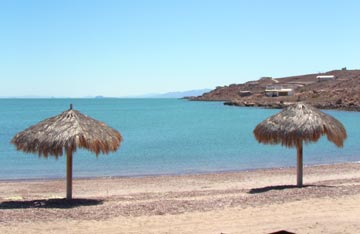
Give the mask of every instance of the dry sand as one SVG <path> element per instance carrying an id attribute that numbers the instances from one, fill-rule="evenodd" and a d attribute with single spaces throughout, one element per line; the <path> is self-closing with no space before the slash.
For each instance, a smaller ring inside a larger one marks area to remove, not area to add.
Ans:
<path id="1" fill-rule="evenodd" d="M 296 177 L 294 168 L 258 170 L 239 172 L 194 175 L 145 177 L 141 178 L 113 178 L 75 179 L 73 191 L 75 199 L 71 202 L 61 199 L 65 194 L 65 180 L 0 181 L 0 233 L 199 233 L 267 233 L 283 230 L 296 233 L 360 233 L 360 163 L 355 163 L 306 167 L 304 171 L 304 188 L 295 188 Z"/>

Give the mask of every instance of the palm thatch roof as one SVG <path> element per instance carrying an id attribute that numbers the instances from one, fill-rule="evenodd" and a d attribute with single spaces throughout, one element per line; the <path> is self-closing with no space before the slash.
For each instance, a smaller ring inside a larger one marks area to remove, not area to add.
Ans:
<path id="1" fill-rule="evenodd" d="M 11 142 L 16 146 L 17 150 L 21 150 L 30 153 L 37 153 L 41 156 L 53 155 L 56 157 L 63 155 L 63 149 L 66 152 L 74 152 L 78 148 L 85 148 L 93 152 L 97 155 L 100 153 L 108 153 L 112 151 L 116 151 L 120 145 L 122 137 L 118 131 L 105 125 L 104 123 L 87 116 L 76 110 L 72 110 L 72 105 L 69 110 L 65 111 L 59 115 L 46 119 L 33 126 L 32 126 L 17 134 L 13 138 Z"/>
<path id="2" fill-rule="evenodd" d="M 280 144 L 287 147 L 295 147 L 300 142 L 304 142 L 306 143 L 318 141 L 322 135 L 326 135 L 329 140 L 339 147 L 343 147 L 343 143 L 347 136 L 344 126 L 336 119 L 326 114 L 307 104 L 301 103 L 297 103 L 289 106 L 277 114 L 273 115 L 256 126 L 254 130 L 254 134 L 256 138 L 260 143 L 269 144 Z"/>
<path id="3" fill-rule="evenodd" d="M 256 126 L 254 133 L 255 137 L 260 143 L 269 144 L 277 144 L 279 143 L 287 147 L 296 147 L 297 151 L 297 186 L 302 188 L 303 182 L 303 142 L 317 142 L 322 135 L 326 135 L 328 139 L 339 147 L 343 147 L 343 143 L 347 136 L 344 126 L 336 119 L 326 114 L 307 104 L 301 103 L 297 103 L 289 106 L 280 112 L 268 118 Z"/>

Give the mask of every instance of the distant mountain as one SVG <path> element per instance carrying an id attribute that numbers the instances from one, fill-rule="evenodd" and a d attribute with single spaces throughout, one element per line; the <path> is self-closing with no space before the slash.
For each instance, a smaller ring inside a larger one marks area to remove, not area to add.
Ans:
<path id="1" fill-rule="evenodd" d="M 115 97 L 111 97 L 99 95 L 95 96 L 90 96 L 76 97 L 77 98 L 92 99 L 92 98 L 96 99 L 111 98 L 178 98 L 191 97 L 195 97 L 200 96 L 207 92 L 211 91 L 211 89 L 201 89 L 199 90 L 181 91 L 177 92 L 173 92 L 163 93 L 161 94 L 155 93 L 143 95 L 131 96 Z M 21 98 L 28 99 L 26 98 L 32 99 L 30 98 L 38 99 L 59 98 L 73 98 L 75 97 L 56 96 L 57 97 L 51 96 L 46 96 L 28 95 L 24 95 L 22 96 L 0 96 L 0 98 L 16 98 L 23 99 Z"/>
<path id="2" fill-rule="evenodd" d="M 160 94 L 151 94 L 139 96 L 139 97 L 144 98 L 176 98 L 193 97 L 202 95 L 205 93 L 211 91 L 211 89 L 202 89 L 200 90 L 181 91 L 175 92 L 171 92 Z"/>
<path id="3" fill-rule="evenodd" d="M 30 95 L 24 95 L 22 96 L 1 96 L 0 98 L 11 99 L 15 98 L 16 99 L 36 99 L 49 98 L 53 98 L 49 96 Z"/>
<path id="4" fill-rule="evenodd" d="M 49 96 L 31 95 L 24 95 L 22 96 L 0 96 L 0 98 L 9 99 L 88 99 L 95 98 L 97 99 L 102 98 L 106 98 L 103 96 L 89 96 L 77 97 L 59 96 Z"/>

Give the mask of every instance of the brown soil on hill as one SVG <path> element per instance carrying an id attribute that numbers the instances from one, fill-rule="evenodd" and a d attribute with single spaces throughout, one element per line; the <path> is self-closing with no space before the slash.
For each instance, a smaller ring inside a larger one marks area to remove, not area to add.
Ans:
<path id="1" fill-rule="evenodd" d="M 224 101 L 226 105 L 247 106 L 256 106 L 272 108 L 281 108 L 293 102 L 301 101 L 309 103 L 321 109 L 336 109 L 354 111 L 360 111 L 360 70 L 335 70 L 324 73 L 321 73 L 279 78 L 264 77 L 256 81 L 250 81 L 243 84 L 233 84 L 228 86 L 218 87 L 216 89 L 197 97 L 189 97 L 190 100 L 201 101 Z M 286 88 L 291 88 L 295 91 L 293 96 L 270 97 L 265 96 L 265 90 L 267 86 L 274 86 L 274 85 Z M 334 80 L 323 81 L 319 82 L 316 77 L 319 75 L 333 75 L 337 78 Z"/>

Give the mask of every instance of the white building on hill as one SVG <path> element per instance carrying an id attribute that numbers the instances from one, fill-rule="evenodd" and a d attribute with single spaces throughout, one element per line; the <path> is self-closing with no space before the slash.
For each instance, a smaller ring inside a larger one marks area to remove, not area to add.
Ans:
<path id="1" fill-rule="evenodd" d="M 294 90 L 290 88 L 284 88 L 281 86 L 267 86 L 265 90 L 265 95 L 270 97 L 287 96 L 293 96 L 294 94 Z"/>

